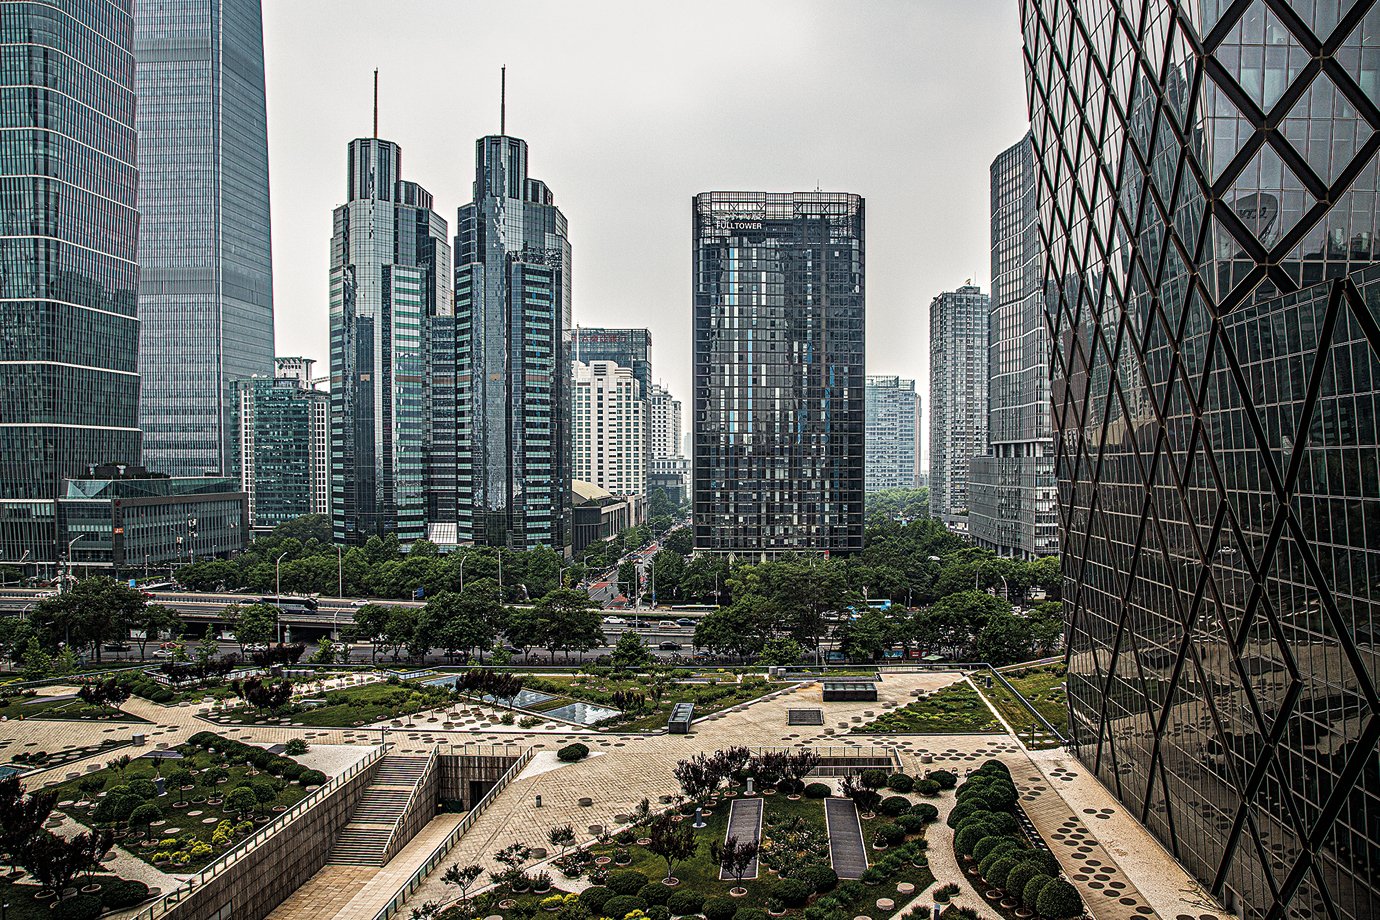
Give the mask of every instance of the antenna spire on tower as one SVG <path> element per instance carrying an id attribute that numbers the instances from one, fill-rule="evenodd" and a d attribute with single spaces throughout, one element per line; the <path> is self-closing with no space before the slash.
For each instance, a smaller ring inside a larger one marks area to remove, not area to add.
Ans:
<path id="1" fill-rule="evenodd" d="M 501 95 L 500 118 L 500 135 L 506 135 L 506 65 L 501 66 Z"/>
<path id="2" fill-rule="evenodd" d="M 375 140 L 379 137 L 378 122 L 378 107 L 379 71 L 375 67 L 374 74 L 373 101 L 373 136 Z"/>

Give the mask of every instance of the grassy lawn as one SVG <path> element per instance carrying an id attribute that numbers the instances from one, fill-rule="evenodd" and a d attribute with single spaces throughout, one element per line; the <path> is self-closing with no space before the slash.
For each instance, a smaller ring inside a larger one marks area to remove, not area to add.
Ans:
<path id="1" fill-rule="evenodd" d="M 985 686 L 986 674 L 979 674 L 975 678 L 981 688 L 980 692 L 989 700 L 1011 727 L 1029 747 L 1037 749 L 1060 746 L 1058 738 L 1048 732 L 1040 722 L 1032 715 L 1019 695 L 1011 692 L 1001 682 L 994 679 L 991 687 Z M 1067 722 L 1066 718 L 1060 722 L 1053 723 L 1057 726 Z M 1062 699 L 1062 688 L 1058 693 Z"/>
<path id="2" fill-rule="evenodd" d="M 650 731 L 664 728 L 673 706 L 680 702 L 693 702 L 696 718 L 757 698 L 784 685 L 758 676 L 744 677 L 740 683 L 728 674 L 708 674 L 709 683 L 669 683 L 659 701 L 655 703 L 646 678 L 618 678 L 587 675 L 551 677 L 527 677 L 524 688 L 557 695 L 559 699 L 538 704 L 535 711 L 548 711 L 572 701 L 582 701 L 615 709 L 623 708 L 615 700 L 615 694 L 638 693 L 646 696 L 645 707 L 602 722 L 597 727 L 622 731 Z"/>
<path id="3" fill-rule="evenodd" d="M 884 714 L 871 721 L 853 728 L 852 733 L 929 733 L 933 734 L 999 732 L 1004 731 L 977 692 L 966 683 L 956 683 L 934 692 L 902 708 Z"/>
<path id="4" fill-rule="evenodd" d="M 16 696 L 0 699 L 0 715 L 12 719 L 36 719 L 100 721 L 119 720 L 134 722 L 146 721 L 117 708 L 105 705 L 91 705 L 74 696 L 67 699 L 34 702 L 44 698 L 41 690 L 36 696 Z"/>
<path id="5" fill-rule="evenodd" d="M 395 684 L 378 682 L 328 691 L 313 699 L 325 699 L 325 705 L 315 706 L 294 703 L 274 713 L 243 707 L 228 710 L 216 717 L 219 721 L 240 724 L 286 723 L 317 727 L 346 727 L 363 725 L 382 720 L 393 719 L 448 704 L 453 699 L 447 690 L 436 687 L 426 687 L 409 683 Z"/>
<path id="6" fill-rule="evenodd" d="M 829 865 L 826 822 L 822 800 L 802 799 L 796 802 L 781 795 L 766 797 L 762 831 L 766 852 L 809 854 L 806 861 Z M 866 885 L 860 882 L 842 882 L 832 891 L 812 898 L 811 904 L 830 897 L 848 916 L 865 915 L 881 920 L 892 916 L 897 911 L 880 911 L 874 901 L 889 896 L 902 907 L 908 898 L 896 895 L 896 884 L 909 881 L 921 891 L 933 878 L 927 868 L 913 866 L 910 860 L 898 858 L 892 871 L 885 873 L 878 885 Z M 710 850 L 711 842 L 724 840 L 732 799 L 719 802 L 705 819 L 708 826 L 696 832 L 697 851 L 690 859 L 675 865 L 674 873 L 679 882 L 674 891 L 689 890 L 708 898 L 728 896 L 728 891 L 736 884 L 733 880 L 722 881 Z M 773 857 L 763 854 L 756 879 L 746 879 L 741 883 L 748 893 L 734 901 L 741 907 L 764 909 L 779 880 L 769 867 Z M 627 866 L 609 866 L 611 870 L 631 869 L 645 875 L 649 883 L 666 877 L 666 861 L 635 843 L 627 846 L 631 861 Z M 614 856 L 618 845 L 595 846 L 595 856 Z M 872 831 L 887 819 L 878 819 L 863 824 L 864 837 L 870 838 Z M 890 851 L 876 851 L 869 846 L 868 857 L 873 866 Z M 923 846 L 922 835 L 916 835 L 908 845 L 918 852 Z M 797 908 L 786 911 L 789 917 L 800 917 L 804 910 Z"/>
<path id="7" fill-rule="evenodd" d="M 89 827 L 110 823 L 116 830 L 117 844 L 139 857 L 177 872 L 198 870 L 278 814 L 307 795 L 303 783 L 289 779 L 302 769 L 294 760 L 221 738 L 214 754 L 189 743 L 176 748 L 184 757 L 179 760 L 157 760 L 147 757 L 132 759 L 125 768 L 111 767 L 48 788 L 58 791 L 58 809 Z M 161 815 L 149 825 L 132 822 L 129 809 L 123 810 L 124 819 L 117 819 L 109 813 L 122 798 L 133 808 L 152 804 Z M 252 815 L 237 815 L 229 808 L 228 796 L 243 784 L 256 794 Z M 189 771 L 187 788 L 173 789 L 169 783 L 165 796 L 156 796 L 155 777 L 176 776 L 179 770 Z M 266 769 L 246 766 L 247 754 L 259 758 Z"/>
<path id="8" fill-rule="evenodd" d="M 1020 670 L 1002 671 L 1003 675 L 1030 704 L 1060 732 L 1067 733 L 1068 714 L 1066 688 L 1066 667 L 1062 664 L 1052 664 Z"/>

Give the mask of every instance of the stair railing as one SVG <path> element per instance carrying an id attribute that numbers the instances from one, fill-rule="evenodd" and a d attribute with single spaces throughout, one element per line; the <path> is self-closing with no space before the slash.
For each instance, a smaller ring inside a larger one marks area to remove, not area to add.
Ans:
<path id="1" fill-rule="evenodd" d="M 427 783 L 439 762 L 440 748 L 439 743 L 432 748 L 422 772 L 409 795 L 407 800 L 390 833 L 384 854 L 384 863 L 391 859 L 399 848 L 398 837 L 402 829 L 404 821 L 408 818 L 415 801 Z"/>

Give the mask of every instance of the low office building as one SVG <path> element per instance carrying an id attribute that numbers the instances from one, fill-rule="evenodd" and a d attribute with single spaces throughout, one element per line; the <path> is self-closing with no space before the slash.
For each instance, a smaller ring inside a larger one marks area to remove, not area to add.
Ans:
<path id="1" fill-rule="evenodd" d="M 168 565 L 224 556 L 244 550 L 248 532 L 247 496 L 236 480 L 226 477 L 167 477 L 136 466 L 110 465 L 90 468 L 84 478 L 66 479 L 64 496 L 58 500 L 59 550 L 73 566 L 118 568 Z"/>
<path id="2" fill-rule="evenodd" d="M 668 499 L 678 505 L 689 501 L 691 465 L 688 457 L 669 457 L 651 460 L 648 477 L 648 496 L 659 489 L 663 491 Z"/>
<path id="3" fill-rule="evenodd" d="M 236 473 L 248 500 L 248 512 L 252 527 L 266 530 L 305 514 L 330 514 L 330 393 L 313 387 L 312 360 L 304 358 L 277 358 L 277 375 L 271 378 L 259 377 L 236 382 L 235 425 L 237 434 Z"/>
<path id="4" fill-rule="evenodd" d="M 574 527 L 573 551 L 578 552 L 589 544 L 610 538 L 633 526 L 645 522 L 646 504 L 641 496 L 616 496 L 606 490 L 587 482 L 574 479 L 571 484 L 571 498 L 573 507 Z"/>

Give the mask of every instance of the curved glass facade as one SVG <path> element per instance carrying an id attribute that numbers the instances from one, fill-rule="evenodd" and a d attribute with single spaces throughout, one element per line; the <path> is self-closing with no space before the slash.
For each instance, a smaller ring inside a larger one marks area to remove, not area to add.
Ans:
<path id="1" fill-rule="evenodd" d="M 110 462 L 136 465 L 140 459 L 136 240 L 138 231 L 132 0 L 0 1 L 0 302 L 0 559 L 43 563 L 58 558 L 55 500 L 63 493 L 63 477 L 84 473 L 88 465 Z"/>
<path id="2" fill-rule="evenodd" d="M 1078 755 L 1200 880 L 1245 918 L 1368 918 L 1380 915 L 1376 860 L 1380 850 L 1380 700 L 1375 647 L 1380 554 L 1380 459 L 1374 421 L 1380 381 L 1380 269 L 1357 270 L 1375 260 L 1380 133 L 1380 4 L 1372 0 L 1256 0 L 1120 4 L 1106 0 L 1024 0 L 1022 8 L 1053 368 L 1051 391 L 1068 616 L 1070 725 Z"/>

